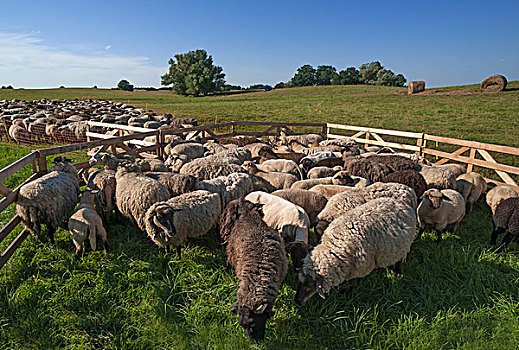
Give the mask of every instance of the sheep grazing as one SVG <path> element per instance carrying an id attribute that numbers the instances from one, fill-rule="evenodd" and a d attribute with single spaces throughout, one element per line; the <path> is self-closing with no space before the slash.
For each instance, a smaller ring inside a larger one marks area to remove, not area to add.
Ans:
<path id="1" fill-rule="evenodd" d="M 244 329 L 247 336 L 256 340 L 260 340 L 264 338 L 267 320 L 273 316 L 272 310 L 280 289 L 281 284 L 285 277 L 288 269 L 288 263 L 283 245 L 283 240 L 278 232 L 270 227 L 262 220 L 263 216 L 261 205 L 252 203 L 242 198 L 229 203 L 222 214 L 220 221 L 220 233 L 226 250 L 227 262 L 234 267 L 237 276 L 240 281 L 237 293 L 237 302 L 232 305 L 231 313 L 238 315 L 238 322 Z"/>
<path id="2" fill-rule="evenodd" d="M 299 177 L 301 181 L 303 178 L 303 174 L 301 169 L 298 164 L 293 161 L 284 159 L 269 159 L 256 166 L 261 170 L 272 172 L 278 172 L 291 174 Z M 261 168 L 263 167 L 268 167 L 265 169 Z"/>
<path id="3" fill-rule="evenodd" d="M 302 260 L 308 253 L 308 229 L 310 225 L 310 220 L 304 209 L 280 197 L 263 192 L 252 192 L 244 198 L 252 203 L 258 203 L 263 205 L 262 209 L 264 214 L 263 220 L 271 227 L 279 231 L 284 240 L 290 242 L 287 246 L 291 254 L 294 270 L 297 271 L 301 268 Z"/>
<path id="4" fill-rule="evenodd" d="M 116 203 L 118 208 L 122 215 L 126 217 L 136 224 L 144 232 L 146 228 L 145 221 L 146 212 L 154 203 L 167 201 L 171 196 L 168 189 L 162 184 L 156 180 L 146 176 L 140 172 L 140 168 L 135 165 L 127 165 L 121 167 L 116 173 Z"/>
<path id="5" fill-rule="evenodd" d="M 180 170 L 180 173 L 194 176 L 200 180 L 208 180 L 213 179 L 220 176 L 226 176 L 238 172 L 246 172 L 242 167 L 236 164 L 229 163 L 221 161 L 214 161 L 207 158 L 203 158 L 197 159 L 188 163 L 184 164 Z"/>
<path id="6" fill-rule="evenodd" d="M 257 165 L 250 161 L 244 162 L 242 167 L 252 175 L 261 178 L 271 184 L 275 189 L 279 189 L 290 188 L 292 184 L 298 181 L 297 177 L 291 174 L 276 172 L 268 172 L 258 169 Z"/>
<path id="7" fill-rule="evenodd" d="M 387 165 L 383 163 L 375 162 L 361 156 L 353 156 L 349 157 L 345 157 L 344 162 L 344 168 L 347 173 L 351 175 L 359 176 L 365 178 L 371 182 L 371 183 L 380 182 L 389 174 L 392 172 L 392 169 Z"/>
<path id="8" fill-rule="evenodd" d="M 202 145 L 198 143 L 190 142 L 183 143 L 179 143 L 173 146 L 165 147 L 165 153 L 169 155 L 178 155 L 176 156 L 184 155 L 188 159 L 193 159 L 203 157 L 207 149 Z"/>
<path id="9" fill-rule="evenodd" d="M 323 196 L 328 200 L 332 198 L 335 195 L 339 193 L 348 191 L 354 188 L 356 188 L 351 186 L 333 185 L 316 185 L 309 189 L 309 191 L 317 193 Z"/>
<path id="10" fill-rule="evenodd" d="M 385 164 L 394 172 L 398 171 L 413 170 L 417 170 L 418 167 L 416 163 L 409 158 L 402 156 L 392 154 L 384 155 L 379 154 L 375 155 L 371 155 L 367 157 L 368 160 L 376 162 Z"/>
<path id="11" fill-rule="evenodd" d="M 466 173 L 459 176 L 456 181 L 456 189 L 463 197 L 465 201 L 466 207 L 466 215 L 472 211 L 473 205 L 481 196 L 485 192 L 487 188 L 487 184 L 483 176 L 479 174 L 474 172 Z"/>
<path id="12" fill-rule="evenodd" d="M 498 205 L 504 200 L 510 198 L 515 198 L 519 197 L 519 193 L 515 191 L 512 187 L 505 185 L 498 185 L 489 191 L 486 196 L 486 201 L 488 205 L 489 205 L 491 209 L 493 214 L 494 214 Z"/>
<path id="13" fill-rule="evenodd" d="M 307 176 L 308 179 L 314 179 L 327 177 L 331 177 L 337 173 L 338 172 L 343 170 L 342 166 L 337 166 L 333 168 L 320 166 L 318 167 L 314 167 L 308 171 Z"/>
<path id="14" fill-rule="evenodd" d="M 331 288 L 351 280 L 364 277 L 375 269 L 388 267 L 394 265 L 395 274 L 399 275 L 401 271 L 401 262 L 406 258 L 414 238 L 416 230 L 416 215 L 414 209 L 405 202 L 392 198 L 378 198 L 370 201 L 340 216 L 327 228 L 322 237 L 320 244 L 316 246 L 304 260 L 302 269 L 299 275 L 299 284 L 295 298 L 296 305 L 302 306 L 317 292 L 323 299 Z"/>
<path id="15" fill-rule="evenodd" d="M 443 164 L 440 166 L 451 171 L 455 174 L 456 178 L 457 178 L 462 174 L 466 173 L 467 171 L 466 167 L 460 164 L 453 163 L 449 163 L 447 164 Z"/>
<path id="16" fill-rule="evenodd" d="M 153 242 L 160 247 L 166 248 L 170 246 L 175 246 L 177 251 L 177 255 L 180 259 L 181 251 L 181 246 L 187 243 L 188 238 L 204 235 L 217 224 L 222 211 L 220 197 L 218 194 L 202 190 L 198 190 L 174 197 L 167 201 L 157 202 L 149 207 L 144 218 L 146 232 Z"/>
<path id="17" fill-rule="evenodd" d="M 221 204 L 222 209 L 231 201 L 245 196 L 254 190 L 254 185 L 250 175 L 243 173 L 234 173 L 227 176 L 223 176 L 210 180 L 199 181 L 195 186 L 196 190 L 205 190 L 214 193 L 220 194 Z"/>
<path id="18" fill-rule="evenodd" d="M 16 200 L 16 212 L 20 217 L 26 228 L 35 235 L 36 240 L 38 242 L 42 224 L 46 225 L 50 241 L 54 246 L 54 234 L 63 218 L 71 213 L 77 204 L 80 192 L 78 172 L 73 165 L 64 163 L 62 158 L 57 158 L 56 164 L 50 168 L 49 173 L 21 187 Z"/>
<path id="19" fill-rule="evenodd" d="M 502 241 L 500 247 L 497 252 L 501 252 L 513 239 L 519 237 L 519 198 L 513 197 L 501 201 L 497 206 L 493 218 L 493 229 L 491 237 L 491 244 L 495 245 L 498 235 L 508 231 Z"/>
<path id="20" fill-rule="evenodd" d="M 317 185 L 344 185 L 355 186 L 355 179 L 351 177 L 348 173 L 344 171 L 340 171 L 332 177 L 313 179 L 300 180 L 292 184 L 291 188 L 297 188 L 304 189 L 308 190 Z"/>
<path id="21" fill-rule="evenodd" d="M 136 165 L 140 166 L 142 172 L 166 172 L 169 170 L 168 169 L 164 163 L 164 162 L 158 159 L 136 159 L 135 162 Z"/>
<path id="22" fill-rule="evenodd" d="M 454 190 L 449 189 L 441 190 L 432 188 L 424 192 L 421 202 L 417 209 L 419 226 L 419 231 L 418 238 L 420 238 L 425 228 L 426 224 L 431 224 L 435 226 L 437 237 L 437 242 L 441 242 L 442 238 L 442 234 L 445 230 L 448 224 L 454 224 L 453 234 L 456 232 L 460 222 L 463 218 L 465 214 L 465 202 L 461 194 Z"/>
<path id="23" fill-rule="evenodd" d="M 339 193 L 331 198 L 325 207 L 318 216 L 319 222 L 315 229 L 315 232 L 322 235 L 330 223 L 336 218 L 342 214 L 371 200 L 384 197 L 396 198 L 403 201 L 414 209 L 417 207 L 417 198 L 415 192 L 409 187 L 405 185 L 396 183 L 376 183 L 364 188 L 354 188 L 349 191 Z"/>
<path id="24" fill-rule="evenodd" d="M 427 184 L 428 189 L 432 188 L 441 189 L 455 189 L 456 185 L 456 177 L 452 171 L 443 167 L 437 166 L 430 166 L 422 165 L 420 172 Z"/>
<path id="25" fill-rule="evenodd" d="M 325 206 L 327 202 L 327 198 L 322 195 L 318 193 L 307 190 L 292 188 L 289 189 L 279 190 L 271 194 L 282 198 L 304 209 L 305 212 L 307 213 L 310 220 L 310 224 L 313 225 L 317 222 L 317 216 L 322 210 Z"/>
<path id="26" fill-rule="evenodd" d="M 115 194 L 116 188 L 116 184 L 115 171 L 111 170 L 104 170 L 92 168 L 88 171 L 87 187 L 93 190 L 96 190 L 95 201 L 97 211 L 106 222 L 112 217 L 114 209 Z"/>
<path id="27" fill-rule="evenodd" d="M 415 170 L 405 170 L 403 171 L 397 171 L 388 175 L 384 178 L 382 182 L 387 183 L 400 183 L 408 186 L 412 188 L 415 192 L 419 199 L 423 194 L 427 188 L 427 184 L 425 180 L 421 174 Z"/>
<path id="28" fill-rule="evenodd" d="M 194 190 L 197 184 L 197 180 L 194 176 L 182 174 L 177 174 L 166 172 L 145 172 L 144 175 L 151 178 L 156 180 L 167 188 L 171 196 L 177 196 Z"/>
<path id="29" fill-rule="evenodd" d="M 305 146 L 308 146 L 312 144 L 319 144 L 322 140 L 323 142 L 323 138 L 320 134 L 316 134 L 290 135 L 288 136 L 282 132 L 280 138 L 281 144 L 286 145 L 287 145 L 292 141 L 296 141 L 301 144 Z"/>
<path id="30" fill-rule="evenodd" d="M 74 244 L 76 248 L 75 254 L 76 258 L 80 257 L 84 240 L 88 238 L 93 252 L 96 250 L 97 238 L 103 239 L 104 251 L 105 255 L 107 255 L 109 251 L 109 247 L 106 232 L 103 225 L 101 217 L 97 213 L 94 208 L 94 198 L 97 191 L 88 189 L 82 193 L 80 204 L 68 221 L 68 228 L 72 236 Z"/>
<path id="31" fill-rule="evenodd" d="M 23 127 L 15 124 L 12 124 L 9 129 L 8 132 L 9 136 L 16 142 L 19 143 L 23 142 L 27 142 L 30 138 L 29 132 Z"/>

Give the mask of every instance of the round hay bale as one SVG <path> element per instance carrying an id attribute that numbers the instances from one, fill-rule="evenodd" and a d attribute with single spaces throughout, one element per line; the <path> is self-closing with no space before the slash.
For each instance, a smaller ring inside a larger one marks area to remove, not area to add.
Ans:
<path id="1" fill-rule="evenodd" d="M 505 89 L 507 85 L 507 79 L 502 75 L 492 75 L 484 80 L 481 84 L 481 90 L 484 92 L 497 92 L 501 91 Z"/>

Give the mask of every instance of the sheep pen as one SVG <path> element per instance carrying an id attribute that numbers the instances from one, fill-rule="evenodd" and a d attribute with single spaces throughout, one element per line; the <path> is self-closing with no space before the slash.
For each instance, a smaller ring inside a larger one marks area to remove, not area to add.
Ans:
<path id="1" fill-rule="evenodd" d="M 492 248 L 488 243 L 491 230 L 490 210 L 482 200 L 474 204 L 473 213 L 463 220 L 455 236 L 448 231 L 444 236 L 445 245 L 436 246 L 432 231 L 426 232 L 423 238 L 411 247 L 402 277 L 397 277 L 384 271 L 374 271 L 349 294 L 343 288 L 333 289 L 326 301 L 311 299 L 304 308 L 297 310 L 294 305 L 297 276 L 290 270 L 281 286 L 268 323 L 264 341 L 265 347 L 299 347 L 318 346 L 327 336 L 332 346 L 366 347 L 370 343 L 367 337 L 373 335 L 374 329 L 370 322 L 376 318 L 381 322 L 394 322 L 394 330 L 384 329 L 391 336 L 402 340 L 404 327 L 400 318 L 416 313 L 421 321 L 426 317 L 436 317 L 439 312 L 447 312 L 446 318 L 457 315 L 468 322 L 474 309 L 467 303 L 474 302 L 486 311 L 514 314 L 513 303 L 507 304 L 502 300 L 476 294 L 478 299 L 460 293 L 459 286 L 451 285 L 453 279 L 458 283 L 466 283 L 470 291 L 489 287 L 487 276 L 492 274 L 494 290 L 506 296 L 515 296 L 510 290 L 510 268 L 493 260 L 481 261 L 478 254 L 482 249 Z M 48 310 L 49 329 L 58 330 L 50 317 L 67 308 L 68 312 L 88 318 L 90 312 L 126 318 L 121 323 L 125 325 L 131 324 L 137 333 L 142 335 L 141 342 L 155 345 L 159 342 L 143 331 L 147 327 L 142 315 L 154 323 L 159 334 L 166 329 L 172 333 L 163 335 L 162 341 L 169 346 L 178 334 L 178 328 L 190 332 L 178 338 L 179 345 L 191 341 L 199 345 L 205 341 L 216 347 L 224 347 L 230 343 L 238 347 L 251 346 L 234 316 L 228 313 L 235 300 L 239 283 L 231 268 L 225 266 L 226 256 L 220 245 L 217 231 L 211 231 L 206 235 L 190 239 L 183 251 L 183 257 L 179 259 L 156 248 L 141 230 L 121 219 L 107 227 L 111 253 L 108 259 L 103 258 L 102 251 L 86 255 L 81 263 L 68 265 L 73 277 L 83 276 L 83 284 L 73 278 L 62 284 L 78 283 L 81 287 L 76 297 L 66 290 L 71 301 L 83 300 L 82 308 L 69 310 L 67 302 L 46 301 L 57 310 Z M 74 252 L 70 238 L 63 238 L 63 231 L 59 228 L 56 234 L 57 248 L 43 247 L 23 247 L 34 240 L 30 237 L 5 269 L 15 272 L 14 277 L 20 276 L 21 264 L 28 264 L 29 268 L 42 274 L 34 279 L 44 282 L 43 277 L 58 280 L 56 267 Z M 350 322 L 358 322 L 359 331 L 353 339 L 348 340 L 336 332 L 350 332 L 354 329 Z M 19 313 L 6 301 L 1 304 L 8 312 Z M 51 289 L 40 297 L 41 301 L 57 293 Z M 375 336 L 373 346 L 384 340 L 386 335 Z M 428 295 L 428 303 L 415 302 L 422 295 Z M 31 250 L 35 260 L 22 259 Z M 448 310 L 452 305 L 460 305 L 464 310 Z M 102 344 L 104 338 L 92 336 L 93 341 Z M 509 247 L 512 257 L 516 246 L 513 242 Z M 482 235 L 474 228 L 481 222 Z M 433 326 L 426 323 L 421 330 L 426 331 Z M 78 326 L 68 325 L 66 329 L 75 330 Z M 332 329 L 326 329 L 327 322 L 332 322 Z M 95 327 L 86 323 L 85 327 L 91 330 Z M 329 308 L 329 314 L 322 312 L 323 308 Z M 442 266 L 445 261 L 450 261 L 449 266 Z M 341 318 L 347 314 L 350 320 Z M 415 282 L 415 288 L 408 285 Z"/>

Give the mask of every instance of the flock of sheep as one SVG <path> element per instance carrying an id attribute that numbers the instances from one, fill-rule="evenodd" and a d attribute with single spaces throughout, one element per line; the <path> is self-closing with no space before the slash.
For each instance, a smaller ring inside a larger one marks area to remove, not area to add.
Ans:
<path id="1" fill-rule="evenodd" d="M 268 141 L 247 137 L 205 142 L 197 138 L 172 142 L 165 147 L 166 160 L 143 158 L 117 158 L 110 153 L 99 154 L 91 159 L 93 167 L 80 179 L 77 170 L 62 157 L 58 157 L 49 173 L 22 187 L 19 193 L 16 210 L 29 230 L 39 238 L 42 223 L 46 225 L 50 241 L 54 241 L 53 234 L 63 218 L 69 218 L 68 224 L 79 258 L 86 239 L 95 251 L 97 239 L 102 239 L 105 253 L 109 250 L 106 226 L 117 213 L 129 219 L 157 245 L 169 249 L 174 246 L 180 258 L 182 247 L 190 238 L 206 234 L 214 227 L 218 228 L 227 256 L 228 263 L 234 267 L 239 283 L 236 302 L 231 310 L 249 337 L 260 340 L 264 337 L 267 321 L 273 314 L 273 307 L 288 268 L 287 252 L 300 279 L 294 302 L 301 306 L 316 293 L 323 297 L 335 286 L 366 276 L 375 269 L 390 267 L 399 276 L 402 262 L 410 251 L 418 227 L 420 235 L 427 225 L 434 225 L 439 242 L 448 224 L 454 224 L 454 230 L 488 187 L 482 176 L 458 164 L 433 166 L 424 158 L 414 154 L 386 153 L 375 147 L 362 148 L 349 138 L 323 140 L 319 134 L 274 137 Z M 507 231 L 501 249 L 519 235 L 519 195 L 510 187 L 498 186 L 488 192 L 486 198 L 494 214 L 492 238 L 494 244 L 498 235 Z M 308 243 L 310 228 L 315 228 L 319 243 L 313 249 Z M 82 192 L 80 204 L 76 209 L 82 180 L 88 187 Z"/>
<path id="2" fill-rule="evenodd" d="M 197 121 L 192 118 L 175 118 L 170 114 L 157 115 L 156 113 L 121 103 L 104 100 L 51 100 L 47 99 L 30 101 L 25 101 L 15 99 L 11 101 L 0 100 L 0 116 L 5 124 L 1 129 L 3 133 L 7 132 L 11 140 L 20 143 L 29 143 L 35 141 L 58 142 L 65 143 L 86 141 L 87 126 L 86 121 L 92 121 L 152 129 L 176 127 L 184 127 L 197 125 Z M 91 127 L 92 132 L 106 133 L 106 129 L 98 127 Z"/>

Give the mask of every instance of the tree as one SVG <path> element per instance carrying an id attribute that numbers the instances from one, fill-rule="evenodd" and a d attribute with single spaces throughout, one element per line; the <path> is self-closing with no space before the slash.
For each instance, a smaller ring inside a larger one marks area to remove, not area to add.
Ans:
<path id="1" fill-rule="evenodd" d="M 297 69 L 297 71 L 291 80 L 290 85 L 295 87 L 302 86 L 312 86 L 316 84 L 316 70 L 312 66 L 307 64 L 302 66 Z"/>
<path id="2" fill-rule="evenodd" d="M 332 80 L 336 80 L 336 76 L 338 75 L 335 67 L 328 65 L 321 65 L 317 67 L 316 76 L 316 81 L 317 85 L 330 85 L 332 84 Z"/>
<path id="3" fill-rule="evenodd" d="M 212 56 L 208 55 L 206 51 L 202 49 L 188 52 L 184 54 L 175 54 L 175 59 L 171 58 L 168 62 L 170 64 L 169 71 L 161 77 L 161 83 L 165 86 L 173 84 L 173 90 L 179 94 L 184 95 L 204 96 L 208 93 L 220 90 L 225 83 L 225 75 L 222 67 L 214 65 Z"/>
<path id="4" fill-rule="evenodd" d="M 362 64 L 359 69 L 359 73 L 360 81 L 361 83 L 371 85 L 375 85 L 377 80 L 377 74 L 379 70 L 383 69 L 383 67 L 380 63 L 379 61 L 374 61 L 374 62 Z"/>
<path id="5" fill-rule="evenodd" d="M 332 84 L 337 85 L 351 85 L 360 84 L 359 71 L 354 67 L 348 67 L 347 69 L 343 70 L 342 70 L 336 75 L 334 80 L 332 80 Z"/>
<path id="6" fill-rule="evenodd" d="M 119 82 L 117 86 L 117 87 L 119 90 L 128 91 L 133 91 L 134 87 L 130 82 L 124 79 L 120 81 Z"/>
<path id="7" fill-rule="evenodd" d="M 286 84 L 284 82 L 281 82 L 277 83 L 274 87 L 274 89 L 281 89 L 286 87 Z"/>

